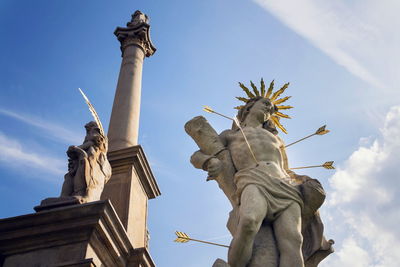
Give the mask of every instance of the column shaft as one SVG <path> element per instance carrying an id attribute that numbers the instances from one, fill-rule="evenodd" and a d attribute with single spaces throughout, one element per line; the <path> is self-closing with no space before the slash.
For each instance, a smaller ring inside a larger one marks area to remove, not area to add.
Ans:
<path id="1" fill-rule="evenodd" d="M 136 45 L 129 45 L 124 49 L 120 72 L 114 100 L 112 112 L 110 121 L 108 134 L 109 144 L 109 150 L 112 151 L 133 146 L 138 144 L 139 119 L 140 113 L 141 89 L 143 62 L 145 54 L 142 48 Z"/>

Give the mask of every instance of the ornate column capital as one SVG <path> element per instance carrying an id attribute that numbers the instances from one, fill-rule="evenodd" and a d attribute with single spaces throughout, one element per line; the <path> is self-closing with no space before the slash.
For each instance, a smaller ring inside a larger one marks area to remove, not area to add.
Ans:
<path id="1" fill-rule="evenodd" d="M 127 23 L 127 27 L 117 27 L 114 33 L 117 37 L 121 44 L 121 51 L 123 56 L 124 51 L 126 47 L 131 45 L 135 45 L 139 47 L 143 50 L 146 57 L 153 55 L 155 53 L 156 49 L 151 41 L 150 36 L 150 27 L 149 20 L 148 16 L 141 12 L 142 11 L 137 10 L 132 16 L 131 21 Z"/>

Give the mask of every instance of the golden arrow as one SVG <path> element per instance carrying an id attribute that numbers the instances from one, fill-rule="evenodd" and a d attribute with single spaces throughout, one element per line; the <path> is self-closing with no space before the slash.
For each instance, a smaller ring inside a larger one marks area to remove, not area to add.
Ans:
<path id="1" fill-rule="evenodd" d="M 316 132 L 312 134 L 298 140 L 285 146 L 285 148 L 309 138 L 315 135 L 324 135 L 330 132 L 330 131 L 326 129 L 326 125 L 323 126 L 319 128 L 318 128 Z"/>
<path id="2" fill-rule="evenodd" d="M 186 233 L 177 231 L 175 233 L 177 237 L 174 241 L 174 242 L 181 243 L 186 243 L 190 241 L 200 242 L 203 243 L 219 246 L 229 248 L 229 246 L 224 245 L 216 243 L 200 240 L 190 238 Z"/>
<path id="3" fill-rule="evenodd" d="M 290 168 L 290 170 L 298 169 L 313 168 L 322 167 L 326 169 L 335 169 L 335 167 L 333 165 L 334 161 L 328 161 L 323 164 L 321 165 L 310 166 L 300 167 Z"/>
<path id="4" fill-rule="evenodd" d="M 204 106 L 203 111 L 210 113 L 213 113 L 228 119 L 231 120 L 235 120 L 227 116 L 222 114 L 215 111 L 210 107 L 208 106 Z"/>

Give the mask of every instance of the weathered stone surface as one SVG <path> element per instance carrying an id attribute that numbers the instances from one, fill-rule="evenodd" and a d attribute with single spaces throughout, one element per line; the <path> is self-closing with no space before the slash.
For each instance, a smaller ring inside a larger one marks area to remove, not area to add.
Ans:
<path id="1" fill-rule="evenodd" d="M 111 177 L 111 167 L 107 158 L 108 143 L 107 139 L 104 135 L 103 131 L 95 121 L 91 121 L 85 125 L 86 133 L 83 144 L 79 146 L 70 146 L 67 151 L 68 158 L 68 171 L 65 175 L 60 197 L 53 197 L 42 200 L 40 205 L 33 208 L 37 211 L 46 210 L 59 207 L 100 200 L 101 195 L 105 184 Z"/>
<path id="2" fill-rule="evenodd" d="M 65 206 L 80 204 L 80 200 L 72 196 L 69 197 L 47 198 L 41 201 L 40 205 L 35 207 L 34 206 L 34 210 L 38 212 L 41 211 L 48 210 Z"/>
<path id="3" fill-rule="evenodd" d="M 214 263 L 212 266 L 213 267 L 229 267 L 229 264 L 227 263 L 223 260 L 218 258 Z"/>
<path id="4" fill-rule="evenodd" d="M 27 266 L 103 266 L 107 267 L 122 266 L 140 266 L 134 264 L 136 255 L 145 255 L 149 253 L 144 249 L 134 249 L 122 225 L 109 201 L 98 201 L 79 205 L 58 208 L 46 211 L 0 220 L 0 254 L 4 267 Z M 147 266 L 154 266 L 150 257 L 142 257 L 148 262 Z"/>
<path id="5" fill-rule="evenodd" d="M 102 195 L 102 199 L 110 199 L 114 206 L 119 217 L 127 232 L 130 239 L 135 247 L 147 247 L 148 238 L 147 223 L 147 207 L 148 200 L 156 197 L 160 195 L 160 191 L 141 146 L 138 145 L 133 147 L 109 152 L 108 157 L 113 170 L 113 175 L 109 182 L 107 183 Z"/>
<path id="6" fill-rule="evenodd" d="M 297 175 L 289 169 L 284 143 L 277 135 L 277 131 L 271 118 L 278 109 L 267 97 L 252 97 L 238 112 L 236 125 L 218 135 L 203 117 L 195 117 L 184 126 L 186 131 L 194 140 L 201 150 L 194 153 L 191 159 L 193 166 L 207 171 L 210 179 L 216 180 L 223 191 L 232 204 L 233 208 L 228 221 L 227 226 L 233 237 L 228 254 L 228 261 L 231 267 L 292 266 L 299 266 L 314 267 L 325 257 L 333 251 L 331 247 L 333 241 L 327 241 L 323 235 L 323 226 L 317 210 L 322 204 L 325 198 L 325 193 L 320 183 L 316 180 L 306 176 Z M 224 264 L 220 260 L 214 264 Z"/>
<path id="7" fill-rule="evenodd" d="M 141 88 L 143 64 L 144 58 L 153 55 L 156 50 L 150 39 L 150 32 L 149 17 L 137 10 L 132 16 L 131 21 L 127 23 L 127 27 L 118 27 L 114 32 L 121 44 L 122 60 L 108 131 L 109 149 L 108 155 L 113 174 L 110 180 L 105 186 L 101 199 L 110 199 L 113 204 L 134 247 L 143 250 L 135 250 L 135 262 L 142 260 L 142 266 L 151 266 L 146 263 L 151 261 L 147 251 L 149 236 L 147 225 L 147 216 L 148 200 L 157 197 L 161 193 L 142 149 L 138 144 L 138 136 L 141 98 Z"/>
<path id="8" fill-rule="evenodd" d="M 138 144 L 138 136 L 141 98 L 141 90 L 143 63 L 145 57 L 149 57 L 155 53 L 156 49 L 151 41 L 149 31 L 150 27 L 148 17 L 139 11 L 136 11 L 132 16 L 132 20 L 128 23 L 126 28 L 118 26 L 114 33 L 117 37 L 121 44 L 122 60 L 110 121 L 108 135 L 110 151 L 121 149 L 133 146 Z"/>

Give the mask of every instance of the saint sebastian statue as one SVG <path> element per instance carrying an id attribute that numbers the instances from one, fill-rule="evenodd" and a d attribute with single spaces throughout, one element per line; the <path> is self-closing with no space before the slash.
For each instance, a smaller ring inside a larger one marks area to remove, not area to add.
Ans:
<path id="1" fill-rule="evenodd" d="M 232 128 L 224 131 L 218 135 L 203 117 L 196 117 L 185 125 L 185 129 L 199 146 L 200 150 L 194 153 L 191 159 L 192 164 L 196 167 L 207 171 L 209 176 L 208 180 L 215 179 L 230 201 L 233 207 L 227 226 L 233 237 L 228 254 L 228 265 L 219 260 L 213 266 L 221 266 L 242 267 L 249 266 L 310 267 L 317 266 L 319 262 L 332 252 L 332 240 L 327 241 L 322 235 L 323 227 L 317 210 L 322 204 L 325 198 L 325 193 L 321 185 L 318 181 L 307 176 L 298 175 L 289 170 L 288 163 L 283 141 L 277 134 L 276 126 L 286 133 L 285 128 L 280 124 L 279 119 L 289 117 L 278 110 L 292 107 L 279 105 L 290 97 L 276 99 L 284 92 L 288 84 L 273 94 L 273 81 L 267 93 L 262 79 L 260 91 L 251 83 L 254 93 L 242 84 L 240 85 L 246 93 L 249 98 L 238 98 L 247 104 L 240 106 L 236 121 Z"/>

